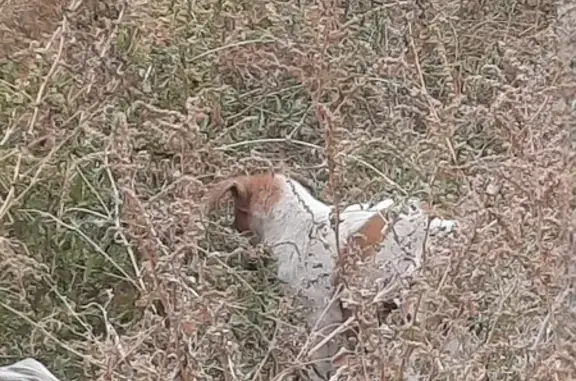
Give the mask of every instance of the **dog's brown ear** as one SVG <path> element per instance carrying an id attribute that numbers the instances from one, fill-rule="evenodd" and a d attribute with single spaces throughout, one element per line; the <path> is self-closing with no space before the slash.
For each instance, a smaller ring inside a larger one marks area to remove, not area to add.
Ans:
<path id="1" fill-rule="evenodd" d="M 236 204 L 248 198 L 248 191 L 247 186 L 245 181 L 242 181 L 242 178 L 235 178 L 222 181 L 216 184 L 207 194 L 207 198 L 206 203 L 207 211 L 211 211 L 216 209 L 221 199 L 229 192 L 232 196 Z"/>

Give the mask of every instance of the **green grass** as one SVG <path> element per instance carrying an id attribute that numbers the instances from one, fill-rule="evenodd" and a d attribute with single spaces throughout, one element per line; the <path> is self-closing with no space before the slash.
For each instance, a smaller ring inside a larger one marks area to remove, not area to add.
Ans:
<path id="1" fill-rule="evenodd" d="M 574 167 L 571 155 L 570 106 L 574 101 L 574 69 L 564 57 L 575 56 L 574 46 L 558 29 L 571 23 L 559 18 L 559 5 L 551 1 L 507 1 L 355 2 L 176 1 L 86 2 L 67 13 L 64 22 L 38 16 L 37 1 L 6 13 L 1 25 L 19 24 L 13 45 L 0 45 L 0 332 L 0 354 L 7 363 L 23 356 L 35 356 L 63 379 L 171 379 L 177 370 L 184 379 L 269 380 L 305 360 L 297 357 L 303 338 L 281 336 L 283 324 L 299 325 L 299 312 L 281 295 L 274 278 L 274 265 L 262 249 L 253 247 L 231 230 L 229 216 L 205 218 L 200 200 L 214 181 L 229 175 L 271 168 L 282 169 L 310 180 L 319 197 L 331 201 L 326 160 L 337 163 L 338 194 L 348 202 L 411 194 L 432 201 L 440 212 L 458 217 L 466 227 L 454 246 L 433 248 L 426 271 L 411 293 L 423 296 L 423 322 L 407 329 L 391 322 L 393 341 L 369 326 L 362 328 L 360 338 L 375 351 L 353 355 L 343 375 L 357 378 L 385 363 L 385 376 L 396 380 L 409 349 L 425 373 L 436 379 L 476 379 L 484 371 L 494 380 L 574 378 L 574 307 L 566 290 L 573 276 L 569 240 Z M 452 360 L 439 352 L 443 339 L 437 321 L 442 318 L 464 332 L 469 315 L 484 327 L 455 368 L 448 367 Z M 321 102 L 331 113 L 330 123 L 320 123 L 315 112 Z M 326 154 L 330 138 L 334 154 Z"/>

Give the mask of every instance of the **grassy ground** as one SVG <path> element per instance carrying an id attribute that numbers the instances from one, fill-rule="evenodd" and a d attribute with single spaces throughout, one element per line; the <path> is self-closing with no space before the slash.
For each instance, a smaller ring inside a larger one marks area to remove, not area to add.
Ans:
<path id="1" fill-rule="evenodd" d="M 276 289 L 272 264 L 261 249 L 255 249 L 231 230 L 227 216 L 208 219 L 201 215 L 201 200 L 210 184 L 228 175 L 274 167 L 308 179 L 321 199 L 355 201 L 409 193 L 432 201 L 441 213 L 462 219 L 465 229 L 454 246 L 432 248 L 425 274 L 412 292 L 425 307 L 422 322 L 409 328 L 391 324 L 392 336 L 385 335 L 367 321 L 359 337 L 373 352 L 350 354 L 343 376 L 361 380 L 372 368 L 382 372 L 382 380 L 397 380 L 409 355 L 431 379 L 460 380 L 548 380 L 576 379 L 576 296 L 574 292 L 573 223 L 576 27 L 574 7 L 549 0 L 318 1 L 156 0 L 110 1 L 6 0 L 0 4 L 0 355 L 5 363 L 24 356 L 35 356 L 63 379 L 142 380 L 269 380 L 301 365 L 299 337 L 279 337 L 279 325 L 298 322 L 298 314 Z M 471 318 L 478 328 L 458 361 L 443 354 L 440 319 L 462 334 Z"/>

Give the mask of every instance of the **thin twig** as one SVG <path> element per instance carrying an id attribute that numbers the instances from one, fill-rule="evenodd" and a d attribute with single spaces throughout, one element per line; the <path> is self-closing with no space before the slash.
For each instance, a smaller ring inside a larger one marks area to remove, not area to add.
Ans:
<path id="1" fill-rule="evenodd" d="M 57 54 L 51 66 L 49 71 L 41 85 L 35 99 L 34 105 L 34 109 L 32 117 L 29 123 L 28 130 L 28 134 L 31 135 L 33 131 L 35 124 L 37 120 L 40 107 L 44 94 L 46 87 L 54 74 L 60 62 L 62 56 L 65 39 L 65 34 L 67 27 L 67 19 L 64 17 L 62 20 L 62 24 L 55 33 L 55 35 L 60 33 L 60 40 Z"/>

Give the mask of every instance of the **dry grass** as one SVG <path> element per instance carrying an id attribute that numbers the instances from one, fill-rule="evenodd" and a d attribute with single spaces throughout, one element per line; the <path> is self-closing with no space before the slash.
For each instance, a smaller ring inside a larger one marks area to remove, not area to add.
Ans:
<path id="1" fill-rule="evenodd" d="M 321 199 L 351 201 L 410 193 L 432 201 L 440 212 L 461 219 L 466 227 L 452 247 L 436 247 L 429 253 L 426 271 L 410 294 L 421 301 L 420 323 L 407 327 L 391 323 L 390 334 L 376 328 L 368 315 L 359 339 L 373 352 L 351 354 L 341 376 L 361 381 L 373 368 L 383 372 L 382 380 L 398 380 L 410 355 L 429 379 L 464 380 L 563 380 L 576 378 L 576 296 L 574 286 L 573 220 L 576 26 L 574 7 L 547 0 L 320 1 L 276 2 L 254 0 L 249 2 L 193 0 L 73 1 L 68 5 L 56 0 L 0 1 L 0 163 L 0 351 L 6 363 L 26 355 L 38 358 L 62 379 L 143 380 L 278 380 L 301 364 L 299 337 L 278 337 L 281 324 L 299 324 L 298 312 L 276 289 L 272 264 L 264 253 L 233 233 L 226 220 L 207 219 L 200 214 L 200 199 L 213 181 L 240 172 L 277 167 L 312 180 Z M 442 350 L 445 326 L 469 337 L 460 359 L 450 359 Z"/>

